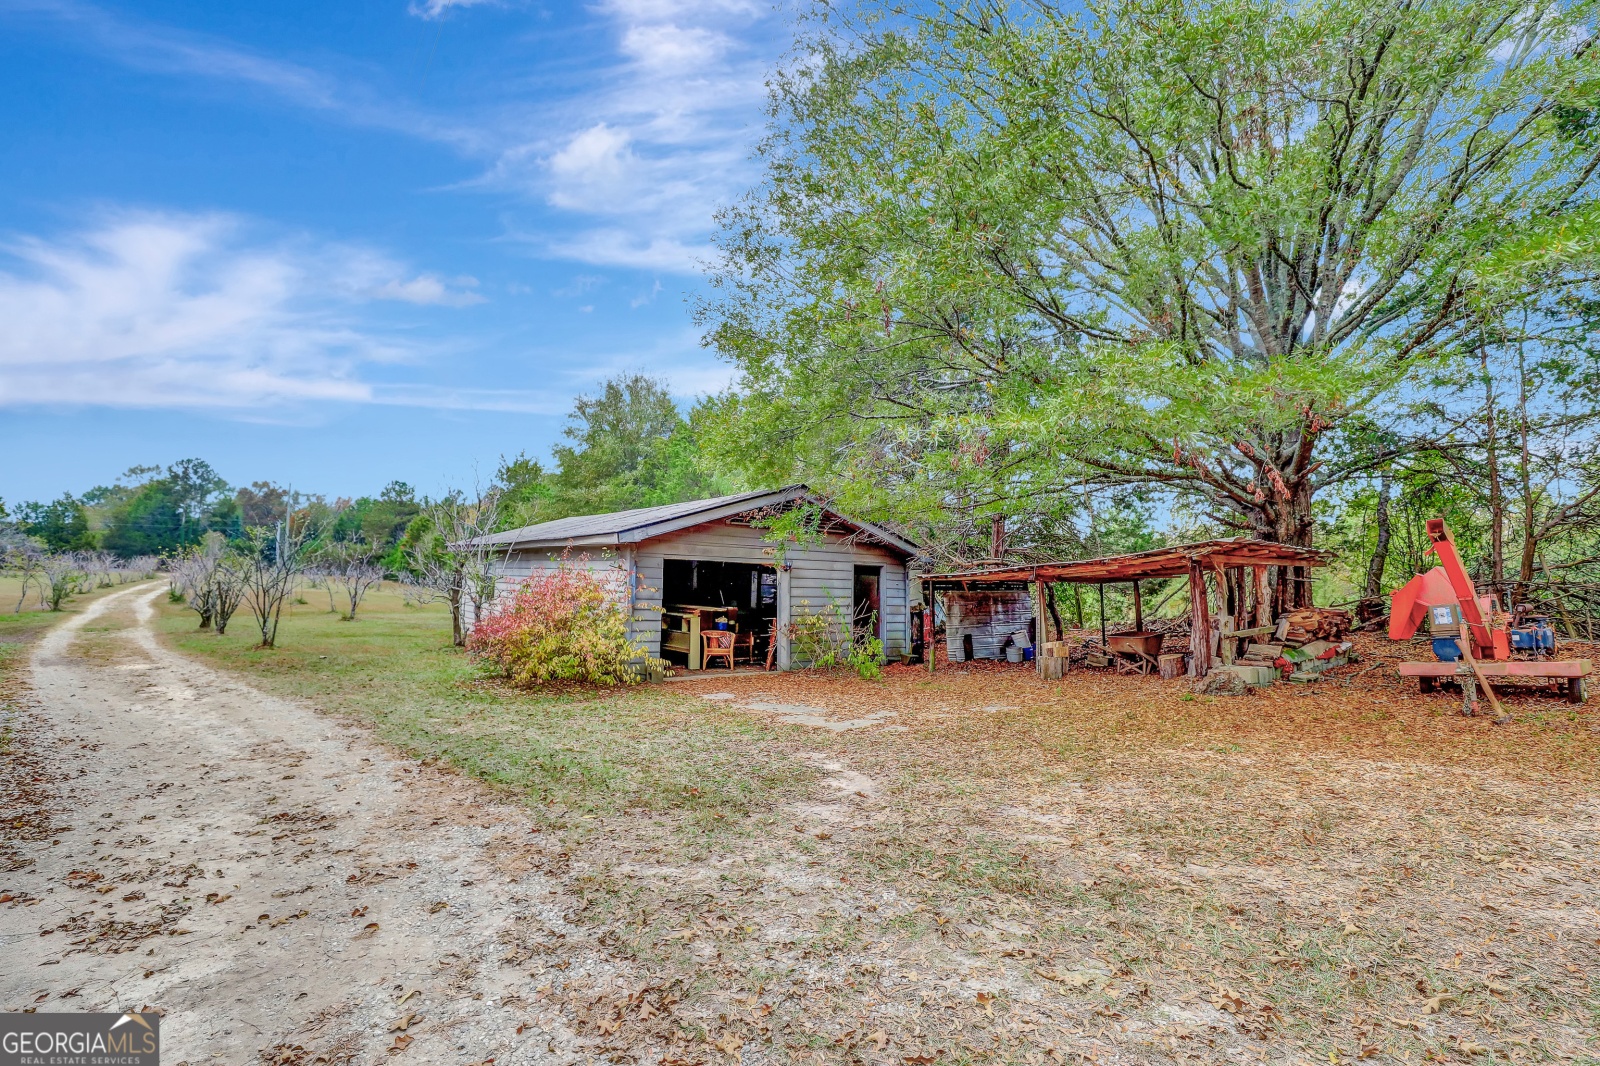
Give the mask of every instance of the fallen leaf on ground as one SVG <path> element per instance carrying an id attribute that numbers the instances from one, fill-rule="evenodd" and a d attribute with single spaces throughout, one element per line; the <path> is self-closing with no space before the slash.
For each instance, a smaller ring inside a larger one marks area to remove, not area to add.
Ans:
<path id="1" fill-rule="evenodd" d="M 1457 1000 L 1457 996 L 1447 993 L 1440 993 L 1429 999 L 1424 1006 L 1424 1014 L 1431 1014 L 1439 1013 L 1444 1003 Z"/>

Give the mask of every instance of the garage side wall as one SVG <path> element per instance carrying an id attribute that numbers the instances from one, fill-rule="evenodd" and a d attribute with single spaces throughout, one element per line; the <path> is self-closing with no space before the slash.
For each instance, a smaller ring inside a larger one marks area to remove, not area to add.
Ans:
<path id="1" fill-rule="evenodd" d="M 587 570 L 613 589 L 620 602 L 625 602 L 629 583 L 628 551 L 612 549 L 575 549 L 515 550 L 497 559 L 491 566 L 496 576 L 496 599 L 509 595 L 519 583 L 536 573 L 555 571 L 561 567 L 564 555 L 568 568 Z M 470 601 L 463 604 L 463 622 L 469 629 L 475 622 Z"/>
<path id="2" fill-rule="evenodd" d="M 830 536 L 824 542 L 791 551 L 787 557 L 793 568 L 789 574 L 791 614 L 837 610 L 848 620 L 853 603 L 855 566 L 881 566 L 880 602 L 882 618 L 880 630 L 886 656 L 892 660 L 909 649 L 909 622 L 906 566 L 896 555 L 876 546 L 849 542 L 840 537 Z"/>

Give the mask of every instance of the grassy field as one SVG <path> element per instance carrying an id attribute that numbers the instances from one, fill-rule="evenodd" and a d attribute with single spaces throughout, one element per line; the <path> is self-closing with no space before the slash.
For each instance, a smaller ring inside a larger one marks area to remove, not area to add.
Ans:
<path id="1" fill-rule="evenodd" d="M 974 1062 L 1308 1060 L 1595 1060 L 1600 1014 L 1600 812 L 1595 715 L 1540 697 L 1515 698 L 1516 723 L 1500 728 L 1454 715 L 1448 698 L 1422 699 L 1378 669 L 1350 667 L 1314 688 L 1278 685 L 1263 697 L 1196 701 L 1179 683 L 1080 674 L 1057 686 L 1016 669 L 890 670 L 880 683 L 819 674 L 721 677 L 622 691 L 511 692 L 483 678 L 449 645 L 445 615 L 383 591 L 353 624 L 338 621 L 312 591 L 284 623 L 278 650 L 254 650 L 245 617 L 226 638 L 193 632 L 193 615 L 164 603 L 161 628 L 176 648 L 249 676 L 263 688 L 369 721 L 380 736 L 420 758 L 445 762 L 523 798 L 564 841 L 574 920 L 591 925 L 638 977 L 636 990 L 597 989 L 565 975 L 550 945 L 526 944 L 532 980 L 604 1054 L 664 1041 L 682 1049 L 677 1061 Z M 779 721 L 798 704 L 835 719 L 880 714 L 872 728 L 838 733 Z"/>
<path id="2" fill-rule="evenodd" d="M 12 575 L 0 575 L 0 699 L 9 678 L 12 685 L 16 683 L 18 666 L 28 646 L 53 624 L 83 609 L 97 598 L 116 589 L 99 589 L 71 598 L 58 613 L 38 608 L 38 595 L 30 589 L 21 611 L 15 611 L 21 592 L 21 581 Z"/>

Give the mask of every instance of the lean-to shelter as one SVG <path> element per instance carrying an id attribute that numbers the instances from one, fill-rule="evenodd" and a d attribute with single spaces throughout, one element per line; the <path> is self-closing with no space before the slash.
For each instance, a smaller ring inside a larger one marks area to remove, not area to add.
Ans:
<path id="1" fill-rule="evenodd" d="M 1188 577 L 1190 598 L 1190 673 L 1204 677 L 1212 665 L 1212 630 L 1223 615 L 1232 618 L 1235 631 L 1272 624 L 1280 610 L 1309 603 L 1309 568 L 1326 565 L 1333 557 L 1331 552 L 1266 541 L 1237 538 L 1181 544 L 1135 553 L 1082 560 L 985 567 L 921 575 L 923 591 L 930 609 L 938 593 L 1013 590 L 1033 590 L 1034 623 L 1041 638 L 1048 632 L 1045 618 L 1048 586 L 1058 583 L 1088 585 L 1131 584 L 1135 635 L 1144 631 L 1141 581 Z M 931 650 L 934 610 L 924 612 L 925 642 Z M 1208 576 L 1215 587 L 1218 612 L 1211 611 L 1207 589 Z M 1268 579 L 1274 569 L 1285 576 L 1291 587 Z M 1100 623 L 1102 648 L 1107 642 L 1103 609 Z"/>

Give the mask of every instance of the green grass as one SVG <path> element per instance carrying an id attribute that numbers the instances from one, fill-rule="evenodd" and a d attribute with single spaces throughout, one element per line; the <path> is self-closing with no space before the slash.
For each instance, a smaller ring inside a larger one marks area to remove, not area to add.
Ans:
<path id="1" fill-rule="evenodd" d="M 14 612 L 21 589 L 20 579 L 10 575 L 0 575 L 0 685 L 16 679 L 18 670 L 25 659 L 28 646 L 53 625 L 81 611 L 98 598 L 117 589 L 99 589 L 71 598 L 58 613 L 39 609 L 37 594 L 30 589 L 22 611 Z"/>
<path id="2" fill-rule="evenodd" d="M 448 616 L 444 607 L 407 605 L 393 587 L 370 595 L 354 622 L 342 622 L 313 591 L 284 616 L 275 649 L 256 649 L 251 617 L 241 611 L 223 637 L 196 630 L 196 617 L 180 605 L 158 601 L 159 628 L 179 650 L 245 674 L 266 691 L 309 700 L 327 710 L 360 716 L 374 723 L 380 737 L 419 758 L 441 760 L 548 809 L 552 820 L 566 824 L 575 815 L 657 812 L 682 814 L 691 828 L 723 832 L 738 827 L 781 795 L 794 793 L 812 779 L 815 771 L 784 754 L 773 735 L 739 714 L 710 712 L 703 702 L 656 687 L 608 689 L 580 687 L 538 692 L 512 690 L 487 678 L 451 643 Z"/>

